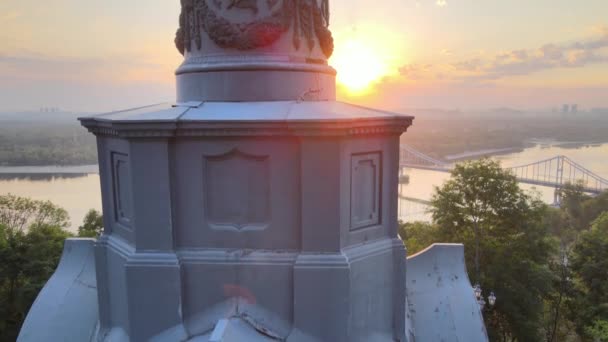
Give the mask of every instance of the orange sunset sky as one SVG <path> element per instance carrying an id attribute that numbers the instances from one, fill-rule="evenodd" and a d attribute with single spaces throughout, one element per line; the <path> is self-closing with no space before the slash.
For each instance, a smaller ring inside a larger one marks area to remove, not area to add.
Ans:
<path id="1" fill-rule="evenodd" d="M 562 103 L 578 103 L 581 108 L 608 107 L 608 0 L 482 0 L 331 0 L 331 27 L 335 41 L 335 53 L 330 62 L 338 71 L 339 99 L 390 109 L 413 108 L 475 109 L 505 106 L 526 109 L 559 107 Z M 183 58 L 172 45 L 180 8 L 178 0 L 0 0 L 0 111 L 31 110 L 50 106 L 75 111 L 103 111 L 174 100 L 174 71 Z"/>

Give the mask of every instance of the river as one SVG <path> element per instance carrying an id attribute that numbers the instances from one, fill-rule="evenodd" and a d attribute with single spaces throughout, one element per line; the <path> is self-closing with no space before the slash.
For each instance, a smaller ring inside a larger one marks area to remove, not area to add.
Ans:
<path id="1" fill-rule="evenodd" d="M 0 194 L 10 193 L 35 199 L 49 200 L 67 210 L 71 218 L 71 230 L 75 232 L 90 208 L 101 210 L 101 202 L 99 178 L 96 172 L 96 166 L 80 166 L 63 168 L 51 167 L 0 167 Z M 529 148 L 521 152 L 500 155 L 495 157 L 506 167 L 520 165 L 550 158 L 559 155 L 564 155 L 604 178 L 608 178 L 608 144 L 588 146 L 581 146 L 576 148 L 558 145 L 544 144 Z M 435 171 L 408 169 L 410 180 L 409 184 L 400 186 L 400 193 L 405 196 L 426 200 L 431 198 L 435 186 L 439 186 L 449 178 L 449 174 Z M 401 200 L 399 205 L 400 217 L 403 221 L 428 220 L 429 216 L 425 212 L 425 206 Z M 536 187 L 541 193 L 543 199 L 549 204 L 553 201 L 553 188 Z M 524 189 L 532 189 L 531 185 L 521 184 Z"/>
<path id="2" fill-rule="evenodd" d="M 608 179 L 608 144 L 573 146 L 569 144 L 562 144 L 554 142 L 537 145 L 519 152 L 498 155 L 493 157 L 501 162 L 503 167 L 510 167 L 527 164 L 551 158 L 560 155 L 564 155 L 600 176 Z M 434 187 L 442 185 L 449 177 L 449 173 L 425 170 L 407 169 L 406 174 L 410 176 L 409 184 L 400 186 L 400 195 L 429 201 L 434 191 Z M 409 201 L 401 200 L 399 206 L 399 216 L 402 221 L 429 220 L 429 215 L 425 212 L 427 208 L 421 204 L 413 203 Z M 521 184 L 521 187 L 530 191 L 535 190 L 540 192 L 541 198 L 547 203 L 552 203 L 554 199 L 554 188 Z"/>

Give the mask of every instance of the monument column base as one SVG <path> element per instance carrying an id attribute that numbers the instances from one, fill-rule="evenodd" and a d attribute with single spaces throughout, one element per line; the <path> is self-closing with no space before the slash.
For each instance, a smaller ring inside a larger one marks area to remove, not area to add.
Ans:
<path id="1" fill-rule="evenodd" d="M 396 239 L 384 239 L 378 241 L 345 248 L 339 253 L 315 254 L 311 253 L 299 255 L 294 268 L 294 330 L 287 341 L 384 341 L 389 342 L 405 340 L 405 316 L 395 308 L 404 308 L 405 300 L 404 274 L 405 270 L 405 257 L 402 242 Z M 309 332 L 314 332 L 316 336 L 311 336 Z"/>
<path id="2" fill-rule="evenodd" d="M 188 335 L 182 323 L 181 302 L 181 272 L 178 260 L 174 253 L 136 253 L 130 257 L 125 266 L 126 280 L 126 289 L 129 311 L 130 341 L 149 341 L 153 338 L 164 340 L 182 341 L 187 339 Z"/>

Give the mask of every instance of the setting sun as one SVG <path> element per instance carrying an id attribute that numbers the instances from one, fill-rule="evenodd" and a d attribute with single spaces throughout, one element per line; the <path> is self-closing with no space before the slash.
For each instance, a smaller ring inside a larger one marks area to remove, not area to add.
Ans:
<path id="1" fill-rule="evenodd" d="M 350 95 L 357 95 L 367 93 L 373 84 L 379 81 L 384 77 L 391 75 L 395 72 L 394 57 L 400 54 L 397 50 L 394 44 L 388 36 L 375 30 L 372 34 L 365 30 L 366 34 L 350 31 L 336 37 L 336 47 L 334 55 L 331 59 L 330 63 L 337 71 L 337 81 Z"/>
<path id="2" fill-rule="evenodd" d="M 374 82 L 378 80 L 389 72 L 389 68 L 378 53 L 361 41 L 355 40 L 347 40 L 341 47 L 341 49 L 336 51 L 336 55 L 332 60 L 332 64 L 338 70 L 337 81 L 346 87 L 350 92 L 357 93 L 363 92 L 367 88 Z"/>

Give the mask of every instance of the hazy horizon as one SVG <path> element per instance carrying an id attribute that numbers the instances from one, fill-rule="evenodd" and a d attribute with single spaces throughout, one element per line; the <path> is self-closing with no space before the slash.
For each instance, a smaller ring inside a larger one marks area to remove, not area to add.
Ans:
<path id="1" fill-rule="evenodd" d="M 335 41 L 336 51 L 330 62 L 339 72 L 339 83 L 352 68 L 369 66 L 363 58 L 359 64 L 344 63 L 345 56 L 359 56 L 361 51 L 369 54 L 380 70 L 362 92 L 354 93 L 339 84 L 338 99 L 385 108 L 421 108 L 475 110 L 503 107 L 526 110 L 561 108 L 562 104 L 577 104 L 581 110 L 608 106 L 608 31 L 608 1 L 588 0 L 583 4 L 566 1 L 539 0 L 532 3 L 522 0 L 509 1 L 489 0 L 482 3 L 471 0 L 390 0 L 372 3 L 360 0 L 331 0 L 331 28 Z M 103 112 L 175 100 L 174 71 L 183 58 L 172 45 L 180 8 L 179 1 L 147 0 L 83 2 L 72 0 L 55 0 L 52 5 L 33 0 L 4 0 L 0 5 L 0 111 L 36 110 L 42 107 L 55 107 L 74 112 Z"/>

